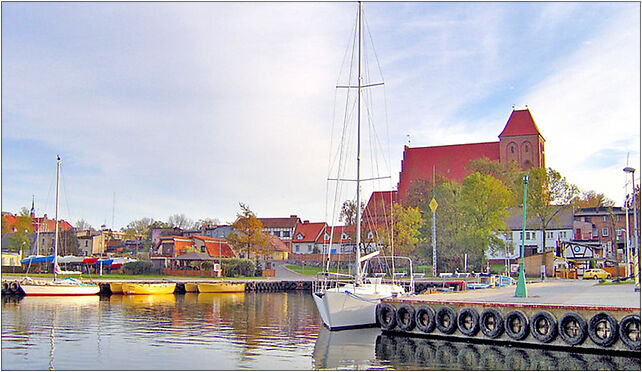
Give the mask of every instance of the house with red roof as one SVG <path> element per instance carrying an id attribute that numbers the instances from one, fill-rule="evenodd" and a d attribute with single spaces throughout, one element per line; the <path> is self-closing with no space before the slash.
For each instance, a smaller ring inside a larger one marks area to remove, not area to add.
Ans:
<path id="1" fill-rule="evenodd" d="M 309 254 L 322 252 L 321 248 L 318 244 L 324 244 L 319 242 L 322 234 L 327 225 L 325 222 L 310 223 L 309 221 L 304 221 L 303 223 L 297 224 L 292 241 L 292 253 L 297 254 Z"/>
<path id="2" fill-rule="evenodd" d="M 292 237 L 294 236 L 297 225 L 301 223 L 301 219 L 295 215 L 290 215 L 290 217 L 264 218 L 258 218 L 261 222 L 263 226 L 262 231 L 268 234 L 273 235 L 281 239 L 283 243 L 287 246 L 290 251 L 292 250 Z"/>
<path id="3" fill-rule="evenodd" d="M 544 145 L 545 141 L 528 109 L 513 110 L 504 128 L 500 134 L 498 142 L 490 142 L 422 147 L 413 147 L 405 146 L 401 166 L 399 182 L 397 188 L 399 197 L 402 201 L 414 181 L 421 179 L 430 181 L 433 177 L 433 173 L 455 181 L 462 181 L 469 173 L 466 167 L 471 160 L 483 158 L 498 161 L 502 164 L 514 161 L 524 170 L 534 167 L 545 167 Z"/>
<path id="4" fill-rule="evenodd" d="M 202 253 L 205 253 L 212 257 L 217 258 L 219 257 L 224 258 L 234 258 L 238 256 L 236 254 L 225 240 L 213 238 L 205 236 L 198 235 L 194 235 L 190 237 L 193 240 L 195 248 Z"/>

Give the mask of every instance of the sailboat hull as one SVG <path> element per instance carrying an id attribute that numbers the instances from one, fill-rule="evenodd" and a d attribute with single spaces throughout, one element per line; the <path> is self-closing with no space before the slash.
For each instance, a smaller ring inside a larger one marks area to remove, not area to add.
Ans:
<path id="1" fill-rule="evenodd" d="M 26 296 L 76 296 L 95 295 L 100 292 L 100 287 L 97 285 L 72 285 L 50 284 L 19 284 Z"/>
<path id="2" fill-rule="evenodd" d="M 331 330 L 341 330 L 376 326 L 377 322 L 376 317 L 376 306 L 380 303 L 381 299 L 391 297 L 393 290 L 399 292 L 404 290 L 397 286 L 391 286 L 388 289 L 386 284 L 378 286 L 378 290 L 373 290 L 367 286 L 354 288 L 354 286 L 348 286 L 322 292 L 313 292 L 313 298 L 325 326 Z"/>

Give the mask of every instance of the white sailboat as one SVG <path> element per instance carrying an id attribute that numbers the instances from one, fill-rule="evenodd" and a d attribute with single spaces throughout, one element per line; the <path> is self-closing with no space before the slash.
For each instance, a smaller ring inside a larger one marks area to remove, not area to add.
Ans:
<path id="1" fill-rule="evenodd" d="M 55 204 L 55 229 L 53 259 L 53 282 L 45 281 L 39 281 L 26 277 L 21 281 L 20 286 L 26 296 L 70 296 L 95 295 L 99 293 L 100 289 L 99 285 L 88 283 L 83 283 L 78 280 L 71 278 L 67 278 L 60 280 L 56 280 L 56 275 L 75 273 L 77 272 L 65 272 L 60 269 L 57 256 L 59 228 L 58 221 L 58 210 L 59 186 L 61 159 L 57 155 L 56 189 Z"/>
<path id="2" fill-rule="evenodd" d="M 368 88 L 383 84 L 364 82 L 362 74 L 362 28 L 363 22 L 361 2 L 358 2 L 358 24 L 357 28 L 358 46 L 358 72 L 356 85 L 337 86 L 337 88 L 357 89 L 357 101 L 356 105 L 357 119 L 356 180 L 346 180 L 356 182 L 356 221 L 355 272 L 354 276 L 336 273 L 324 272 L 319 274 L 313 286 L 313 298 L 325 326 L 331 330 L 339 330 L 372 326 L 376 324 L 376 307 L 382 299 L 405 294 L 414 291 L 414 285 L 412 273 L 412 261 L 408 258 L 402 258 L 409 261 L 410 279 L 406 289 L 401 283 L 396 283 L 393 273 L 391 273 L 391 282 L 384 282 L 384 277 L 380 276 L 372 277 L 365 277 L 368 262 L 376 258 L 381 259 L 391 259 L 394 263 L 395 257 L 381 257 L 378 249 L 371 253 L 361 257 L 361 194 L 360 183 L 363 181 L 361 177 L 361 108 L 362 90 Z M 345 181 L 338 175 L 336 179 L 330 179 L 338 182 Z M 328 255 L 333 250 L 329 248 Z"/>

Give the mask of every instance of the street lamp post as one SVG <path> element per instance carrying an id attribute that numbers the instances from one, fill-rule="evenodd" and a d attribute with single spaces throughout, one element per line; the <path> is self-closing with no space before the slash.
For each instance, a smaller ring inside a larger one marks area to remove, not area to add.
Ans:
<path id="1" fill-rule="evenodd" d="M 524 187 L 523 206 L 523 220 L 522 233 L 521 256 L 520 269 L 519 276 L 515 293 L 515 297 L 527 297 L 527 292 L 525 280 L 524 264 L 525 246 L 525 236 L 526 214 L 526 207 L 528 175 L 524 175 L 523 180 Z"/>
<path id="2" fill-rule="evenodd" d="M 632 181 L 632 202 L 634 215 L 633 240 L 633 247 L 635 255 L 634 273 L 635 277 L 635 282 L 637 290 L 639 290 L 640 284 L 640 258 L 639 245 L 638 234 L 637 209 L 635 193 L 635 179 L 634 174 L 636 169 L 632 167 L 626 167 L 622 170 L 627 173 L 631 173 Z"/>
<path id="3" fill-rule="evenodd" d="M 631 266 L 630 243 L 630 231 L 629 224 L 630 226 L 629 219 L 629 199 L 628 194 L 625 198 L 625 209 L 626 229 L 625 242 L 627 267 L 626 268 L 626 276 L 628 279 L 631 275 Z"/>

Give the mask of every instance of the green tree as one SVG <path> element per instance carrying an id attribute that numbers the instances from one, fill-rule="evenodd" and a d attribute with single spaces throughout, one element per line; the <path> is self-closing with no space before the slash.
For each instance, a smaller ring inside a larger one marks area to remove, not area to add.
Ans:
<path id="1" fill-rule="evenodd" d="M 461 242 L 462 218 L 458 202 L 461 195 L 461 184 L 451 181 L 442 180 L 441 184 L 439 180 L 434 190 L 434 197 L 438 204 L 436 212 L 436 224 L 437 264 L 439 270 L 448 269 L 463 262 L 463 246 Z M 424 222 L 419 229 L 420 239 L 417 250 L 418 256 L 425 258 L 432 262 L 433 251 L 432 246 L 432 221 L 433 215 L 428 205 L 433 196 L 432 184 L 428 182 L 416 183 L 412 193 L 413 203 L 417 203 L 424 218 Z"/>
<path id="2" fill-rule="evenodd" d="M 532 168 L 528 173 L 529 178 L 527 188 L 527 214 L 528 218 L 535 218 L 542 233 L 542 243 L 543 251 L 541 265 L 543 274 L 545 277 L 546 267 L 545 240 L 546 230 L 551 223 L 557 220 L 558 215 L 566 208 L 570 205 L 576 204 L 579 193 L 579 189 L 574 185 L 570 183 L 558 172 L 551 168 L 546 169 L 542 168 Z"/>
<path id="3" fill-rule="evenodd" d="M 237 215 L 236 221 L 232 224 L 233 230 L 228 236 L 227 240 L 237 251 L 246 250 L 246 257 L 250 259 L 252 250 L 253 251 L 269 249 L 265 246 L 269 246 L 267 236 L 261 232 L 263 227 L 261 222 L 246 204 L 239 203 L 241 210 Z"/>
<path id="4" fill-rule="evenodd" d="M 463 179 L 461 197 L 458 201 L 461 212 L 463 229 L 461 231 L 463 244 L 467 247 L 466 251 L 470 257 L 470 262 L 477 265 L 478 270 L 482 268 L 484 264 L 486 252 L 489 248 L 493 251 L 504 247 L 503 243 L 499 236 L 506 230 L 506 220 L 513 196 L 509 188 L 504 185 L 501 181 L 489 175 L 484 175 L 476 172 Z"/>
<path id="5" fill-rule="evenodd" d="M 410 255 L 415 253 L 418 244 L 420 240 L 420 228 L 424 222 L 419 207 L 404 207 L 399 204 L 394 204 L 392 212 L 393 228 L 392 226 L 394 240 L 395 254 L 404 255 Z M 389 233 L 387 229 L 381 233 L 385 238 Z"/>
<path id="6" fill-rule="evenodd" d="M 32 223 L 32 219 L 27 210 L 27 214 L 22 213 L 18 216 L 16 216 L 16 220 L 13 226 L 14 233 L 9 239 L 9 249 L 12 251 L 20 252 L 25 252 L 26 249 L 32 245 L 33 239 L 29 236 L 34 230 Z M 23 208 L 23 212 L 27 209 Z"/>
<path id="7" fill-rule="evenodd" d="M 88 223 L 83 219 L 79 219 L 74 225 L 74 229 L 75 227 L 76 231 L 83 231 L 90 230 L 94 231 L 94 228 Z"/>
<path id="8" fill-rule="evenodd" d="M 467 168 L 471 174 L 477 172 L 481 174 L 491 176 L 499 180 L 510 190 L 513 197 L 512 204 L 516 206 L 521 204 L 522 190 L 520 182 L 524 173 L 520 168 L 517 162 L 513 161 L 501 164 L 499 161 L 491 160 L 485 157 L 481 158 L 472 160 L 467 164 Z"/>

